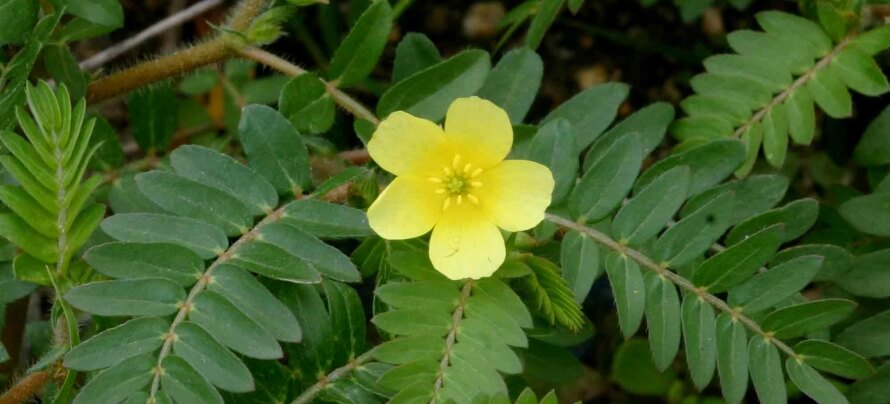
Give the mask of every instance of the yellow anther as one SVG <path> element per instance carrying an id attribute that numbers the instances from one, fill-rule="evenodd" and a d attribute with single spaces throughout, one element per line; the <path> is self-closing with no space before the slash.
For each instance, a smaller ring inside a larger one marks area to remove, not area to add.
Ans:
<path id="1" fill-rule="evenodd" d="M 472 168 L 472 164 L 468 163 L 464 166 L 463 171 L 465 173 L 469 173 L 471 168 Z"/>
<path id="2" fill-rule="evenodd" d="M 462 195 L 458 195 L 457 194 L 456 201 L 458 205 L 462 204 Z"/>
<path id="3" fill-rule="evenodd" d="M 455 170 L 458 170 L 461 158 L 461 157 L 458 153 L 458 155 L 455 155 L 453 161 L 452 165 Z"/>
<path id="4" fill-rule="evenodd" d="M 446 198 L 443 205 L 443 210 L 445 210 L 449 207 L 451 202 L 451 198 L 449 197 L 450 198 Z"/>
<path id="5" fill-rule="evenodd" d="M 441 183 L 443 182 L 441 178 L 437 177 L 430 177 L 429 176 L 428 181 L 435 183 Z"/>
<path id="6" fill-rule="evenodd" d="M 478 181 L 473 181 L 469 184 L 473 187 L 477 187 L 477 188 L 482 186 L 483 184 L 482 182 Z"/>
<path id="7" fill-rule="evenodd" d="M 470 194 L 466 194 L 467 198 L 474 204 L 478 205 L 479 204 L 479 200 L 478 199 L 475 195 Z"/>
<path id="8" fill-rule="evenodd" d="M 435 190 L 436 195 L 437 194 L 443 194 L 447 191 L 446 190 L 445 188 L 439 188 Z"/>
<path id="9" fill-rule="evenodd" d="M 470 175 L 471 178 L 476 177 L 482 173 L 484 171 L 480 168 L 475 169 Z"/>
<path id="10" fill-rule="evenodd" d="M 446 176 L 450 176 L 454 173 L 453 172 L 450 168 L 446 166 L 447 167 L 443 167 L 443 171 Z"/>

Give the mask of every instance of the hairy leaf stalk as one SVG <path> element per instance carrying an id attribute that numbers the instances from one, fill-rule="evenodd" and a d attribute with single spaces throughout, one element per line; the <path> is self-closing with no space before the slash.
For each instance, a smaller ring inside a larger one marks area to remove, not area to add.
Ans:
<path id="1" fill-rule="evenodd" d="M 636 261 L 643 267 L 656 273 L 660 276 L 667 279 L 679 287 L 700 297 L 716 308 L 731 315 L 734 320 L 740 322 L 753 332 L 762 336 L 791 357 L 799 358 L 798 354 L 786 344 L 761 328 L 759 324 L 739 311 L 734 309 L 718 297 L 695 285 L 680 275 L 657 263 L 647 256 L 614 240 L 602 232 L 556 215 L 546 214 L 545 219 L 556 224 L 585 234 L 598 243 L 610 249 L 630 257 Z"/>

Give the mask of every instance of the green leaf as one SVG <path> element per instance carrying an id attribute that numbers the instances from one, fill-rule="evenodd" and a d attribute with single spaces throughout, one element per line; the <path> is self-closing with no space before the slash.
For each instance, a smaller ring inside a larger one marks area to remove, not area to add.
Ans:
<path id="1" fill-rule="evenodd" d="M 365 212 L 354 208 L 312 199 L 304 199 L 289 203 L 282 216 L 282 221 L 298 228 L 315 236 L 323 238 L 346 238 L 372 236 L 374 232 L 370 229 Z"/>
<path id="2" fill-rule="evenodd" d="M 225 251 L 228 246 L 228 240 L 222 230 L 217 227 L 198 220 L 168 215 L 151 213 L 128 213 L 114 215 L 102 221 L 101 226 L 102 230 L 110 236 L 121 241 L 141 243 L 170 243 L 187 247 L 205 259 L 213 258 Z"/>
<path id="3" fill-rule="evenodd" d="M 286 194 L 298 196 L 311 186 L 311 181 L 308 160 L 308 153 L 299 134 L 290 122 L 281 114 L 267 106 L 259 105 L 249 105 L 242 109 L 241 119 L 238 128 L 240 139 L 250 162 L 250 166 L 273 185 L 280 194 Z"/>
<path id="4" fill-rule="evenodd" d="M 888 106 L 868 126 L 862 136 L 853 153 L 853 159 L 857 164 L 870 167 L 890 164 L 890 137 L 885 135 L 890 129 L 890 106 Z"/>
<path id="5" fill-rule="evenodd" d="M 220 76 L 216 69 L 212 68 L 201 68 L 185 76 L 180 80 L 178 88 L 181 93 L 192 96 L 202 95 L 211 91 L 218 83 Z"/>
<path id="6" fill-rule="evenodd" d="M 348 87 L 362 82 L 375 66 L 387 41 L 392 25 L 392 12 L 388 1 L 375 1 L 365 10 L 355 23 L 346 37 L 337 49 L 334 54 L 329 67 L 328 75 L 331 81 L 336 81 L 339 87 Z"/>
<path id="7" fill-rule="evenodd" d="M 866 357 L 877 357 L 890 355 L 890 311 L 884 311 L 860 321 L 848 327 L 835 338 L 835 342 L 857 353 Z"/>
<path id="8" fill-rule="evenodd" d="M 425 35 L 421 33 L 410 32 L 405 35 L 396 48 L 392 74 L 392 82 L 396 83 L 426 68 L 443 61 L 434 43 Z"/>
<path id="9" fill-rule="evenodd" d="M 423 383 L 429 385 L 436 377 L 436 373 L 439 369 L 439 363 L 435 361 L 430 360 L 428 361 L 420 361 L 408 363 L 391 369 L 385 373 L 379 378 L 378 383 L 382 387 L 397 391 L 402 390 L 416 383 Z"/>
<path id="10" fill-rule="evenodd" d="M 6 213 L 0 215 L 0 235 L 22 249 L 29 254 L 46 263 L 55 263 L 58 257 L 58 253 L 56 240 L 48 238 L 38 233 L 19 217 L 16 214 Z"/>
<path id="11" fill-rule="evenodd" d="M 789 186 L 789 181 L 787 177 L 780 175 L 753 175 L 740 180 L 730 181 L 708 189 L 690 198 L 683 207 L 680 216 L 685 217 L 727 190 L 734 192 L 735 205 L 732 223 L 736 223 L 767 210 L 782 200 Z"/>
<path id="12" fill-rule="evenodd" d="M 115 278 L 133 278 L 162 277 L 178 283 L 184 287 L 194 284 L 204 271 L 204 264 L 201 258 L 190 249 L 175 244 L 165 243 L 143 243 L 111 242 L 94 247 L 87 251 L 83 257 L 93 269 L 105 275 Z"/>
<path id="13" fill-rule="evenodd" d="M 890 279 L 887 269 L 890 262 L 890 249 L 886 249 L 876 251 L 856 257 L 852 265 L 852 269 L 843 276 L 837 279 L 836 283 L 843 289 L 858 296 L 877 298 L 890 297 Z"/>
<path id="14" fill-rule="evenodd" d="M 763 130 L 763 145 L 764 155 L 768 163 L 774 167 L 783 167 L 788 144 L 788 119 L 786 110 L 783 104 L 778 104 L 771 107 L 761 122 Z"/>
<path id="15" fill-rule="evenodd" d="M 37 22 L 38 15 L 40 7 L 39 3 L 28 0 L 1 0 L 0 5 L 0 35 L 0 44 L 4 44 L 17 42 L 27 33 L 32 29 Z"/>
<path id="16" fill-rule="evenodd" d="M 15 108 L 24 104 L 25 100 L 25 90 L 28 78 L 35 62 L 44 44 L 58 24 L 62 14 L 54 13 L 41 18 L 26 41 L 26 45 L 12 58 L 6 66 L 4 75 L 5 79 L 5 85 L 3 91 L 0 95 L 0 129 L 9 129 L 14 123 L 14 112 Z"/>
<path id="17" fill-rule="evenodd" d="M 0 264 L 0 305 L 12 302 L 28 295 L 36 289 L 38 285 L 13 278 L 14 274 L 13 269 L 8 262 L 4 264 Z"/>
<path id="18" fill-rule="evenodd" d="M 814 73 L 805 88 L 812 94 L 815 101 L 826 114 L 836 119 L 848 117 L 852 114 L 852 102 L 851 97 L 837 69 L 830 66 Z"/>
<path id="19" fill-rule="evenodd" d="M 635 132 L 622 137 L 614 143 L 607 153 L 598 161 L 592 164 L 570 195 L 568 201 L 569 207 L 576 217 L 583 221 L 594 222 L 606 216 L 618 206 L 630 190 L 639 171 L 642 160 L 639 150 L 640 148 L 639 137 Z M 574 126 L 577 134 L 578 127 Z"/>
<path id="20" fill-rule="evenodd" d="M 823 258 L 815 255 L 808 255 L 795 258 L 773 267 L 769 270 L 758 274 L 739 285 L 730 289 L 728 303 L 732 306 L 741 310 L 746 313 L 753 313 L 768 309 L 778 304 L 804 288 L 812 279 L 822 266 Z"/>
<path id="21" fill-rule="evenodd" d="M 163 391 L 170 395 L 172 399 L 178 402 L 199 404 L 212 403 L 223 403 L 223 399 L 212 385 L 187 362 L 183 359 L 174 355 L 168 355 L 163 361 L 161 366 L 163 370 L 161 374 L 161 384 Z"/>
<path id="22" fill-rule="evenodd" d="M 396 309 L 406 309 L 423 307 L 430 311 L 437 311 L 452 312 L 458 303 L 460 296 L 456 284 L 450 281 L 420 281 L 416 282 L 395 282 L 382 285 L 375 290 L 375 295 L 388 305 Z"/>
<path id="23" fill-rule="evenodd" d="M 612 363 L 612 376 L 622 389 L 637 395 L 655 397 L 661 397 L 668 393 L 670 387 L 676 376 L 671 370 L 663 372 L 656 368 L 648 345 L 644 339 L 634 338 L 626 341 L 618 348 Z"/>
<path id="24" fill-rule="evenodd" d="M 89 119 L 95 119 L 95 123 L 89 145 L 91 147 L 99 146 L 90 162 L 89 168 L 99 170 L 106 171 L 120 167 L 124 161 L 124 152 L 120 140 L 120 136 L 106 119 L 100 116 L 94 116 Z"/>
<path id="25" fill-rule="evenodd" d="M 766 316 L 760 324 L 764 331 L 773 332 L 777 338 L 786 339 L 797 337 L 826 328 L 848 317 L 858 304 L 850 300 L 840 299 L 826 299 L 790 305 L 777 310 Z"/>
<path id="26" fill-rule="evenodd" d="M 123 25 L 124 17 L 122 8 L 117 0 L 66 0 L 66 11 L 71 14 L 82 18 L 93 23 L 109 27 L 120 27 Z"/>
<path id="27" fill-rule="evenodd" d="M 197 219 L 220 228 L 229 236 L 245 234 L 253 225 L 252 213 L 248 207 L 230 194 L 220 190 L 169 172 L 161 171 L 152 171 L 137 175 L 136 180 L 139 188 L 152 202 L 173 213 L 178 215 Z"/>
<path id="28" fill-rule="evenodd" d="M 201 327 L 191 322 L 187 321 L 179 324 L 175 330 L 176 337 L 173 342 L 173 353 L 182 358 L 210 382 L 222 389 L 234 392 L 248 392 L 254 390 L 254 380 L 245 364 L 236 356 L 222 345 Z"/>
<path id="29" fill-rule="evenodd" d="M 124 175 L 111 183 L 111 188 L 108 197 L 109 204 L 114 212 L 118 214 L 127 213 L 166 213 L 163 209 L 159 207 L 152 202 L 137 188 L 134 174 Z"/>
<path id="30" fill-rule="evenodd" d="M 525 44 L 528 48 L 535 49 L 539 46 L 549 28 L 555 20 L 555 19 L 566 0 L 543 0 L 538 2 L 537 8 L 525 39 Z"/>
<path id="31" fill-rule="evenodd" d="M 813 97 L 806 87 L 801 87 L 789 94 L 784 104 L 787 114 L 789 129 L 789 133 L 793 141 L 797 144 L 810 144 L 815 134 L 815 121 L 814 102 Z"/>
<path id="32" fill-rule="evenodd" d="M 440 361 L 444 351 L 444 344 L 443 339 L 437 336 L 421 335 L 422 336 L 401 337 L 387 342 L 377 346 L 372 352 L 373 357 L 377 360 L 388 363 L 399 365 L 421 360 Z"/>
<path id="33" fill-rule="evenodd" d="M 77 215 L 75 220 L 70 224 L 70 228 L 65 246 L 65 250 L 63 253 L 66 259 L 74 255 L 86 242 L 93 232 L 99 225 L 105 214 L 105 206 L 100 204 L 92 204 L 86 208 Z"/>
<path id="34" fill-rule="evenodd" d="M 232 303 L 219 293 L 212 291 L 203 291 L 196 296 L 193 301 L 193 306 L 189 314 L 190 320 L 200 326 L 221 343 L 238 352 L 247 356 L 260 359 L 277 359 L 282 357 L 283 353 L 281 348 L 273 336 Z"/>
<path id="35" fill-rule="evenodd" d="M 571 123 L 578 142 L 578 149 L 583 150 L 590 146 L 610 124 L 615 118 L 618 108 L 625 100 L 629 91 L 629 86 L 622 83 L 607 83 L 591 87 L 577 94 L 553 110 L 541 121 L 542 125 L 562 117 Z M 635 148 L 638 152 L 640 147 Z"/>
<path id="36" fill-rule="evenodd" d="M 619 210 L 612 223 L 612 234 L 623 243 L 633 246 L 641 245 L 657 235 L 671 219 L 686 199 L 690 178 L 690 169 L 686 166 L 679 166 L 666 171 L 638 193 L 625 205 Z"/>
<path id="37" fill-rule="evenodd" d="M 687 363 L 695 386 L 701 391 L 710 383 L 715 369 L 716 361 L 716 327 L 714 311 L 709 303 L 705 302 L 703 298 L 692 294 L 687 294 L 684 298 L 681 306 L 682 316 L 682 327 Z"/>
<path id="38" fill-rule="evenodd" d="M 97 370 L 112 366 L 124 360 L 138 355 L 149 354 L 160 348 L 164 341 L 165 334 L 169 331 L 170 324 L 165 320 L 157 317 L 136 318 L 113 328 L 107 329 L 75 347 L 65 355 L 64 364 L 66 368 L 83 371 Z"/>
<path id="39" fill-rule="evenodd" d="M 365 340 L 366 336 L 366 321 L 361 301 L 356 291 L 347 285 L 334 281 L 327 280 L 322 285 L 328 305 L 328 312 L 334 332 L 335 354 L 333 358 L 334 363 L 346 363 L 367 349 Z"/>
<path id="40" fill-rule="evenodd" d="M 718 54 L 707 58 L 702 62 L 708 72 L 720 75 L 734 76 L 757 82 L 773 91 L 780 91 L 792 83 L 791 74 L 780 66 L 768 63 L 762 59 L 733 54 Z M 744 109 L 726 112 L 731 113 L 743 113 L 739 116 L 743 122 L 751 115 Z M 714 98 L 727 100 L 731 103 L 740 103 L 733 98 L 721 97 Z M 693 97 L 688 97 L 682 104 L 686 104 Z M 686 110 L 691 115 L 699 115 Z M 705 106 L 711 108 L 715 106 Z"/>
<path id="41" fill-rule="evenodd" d="M 817 24 L 805 18 L 791 14 L 775 11 L 765 11 L 757 14 L 756 18 L 759 24 L 768 33 L 775 35 L 794 38 L 804 43 L 811 48 L 814 53 L 820 56 L 826 55 L 832 48 L 831 40 Z"/>
<path id="42" fill-rule="evenodd" d="M 49 238 L 54 239 L 58 237 L 58 227 L 56 215 L 47 211 L 40 206 L 22 187 L 9 185 L 0 185 L 0 200 L 22 220 L 34 230 L 40 234 Z"/>
<path id="43" fill-rule="evenodd" d="M 321 283 L 321 275 L 312 265 L 299 259 L 277 245 L 262 241 L 253 241 L 242 245 L 236 250 L 232 257 L 231 263 L 255 273 L 272 278 L 295 283 Z"/>
<path id="44" fill-rule="evenodd" d="M 890 43 L 890 28 L 886 25 L 882 25 L 865 32 L 853 39 L 851 43 L 855 45 L 868 54 L 873 56 L 888 47 L 888 43 Z"/>
<path id="45" fill-rule="evenodd" d="M 731 246 L 764 229 L 775 224 L 785 224 L 781 243 L 793 240 L 801 236 L 814 224 L 818 214 L 819 207 L 817 201 L 811 198 L 807 198 L 791 202 L 780 208 L 771 210 L 745 220 L 730 231 L 726 237 L 725 246 Z"/>
<path id="46" fill-rule="evenodd" d="M 732 173 L 741 164 L 745 157 L 745 147 L 740 141 L 732 139 L 722 139 L 709 142 L 670 156 L 653 165 L 642 174 L 634 186 L 634 191 L 638 192 L 663 173 L 677 166 L 688 166 L 691 170 L 691 178 L 689 190 L 690 195 L 696 194 L 720 182 Z"/>
<path id="47" fill-rule="evenodd" d="M 281 89 L 278 104 L 281 114 L 288 118 L 298 131 L 309 134 L 317 134 L 325 132 L 333 125 L 335 114 L 335 105 L 328 93 L 325 85 L 314 73 L 308 72 L 293 78 Z"/>
<path id="48" fill-rule="evenodd" d="M 526 115 L 534 100 L 541 82 L 543 74 L 543 63 L 540 56 L 532 50 L 527 48 L 516 48 L 504 54 L 500 60 L 494 67 L 479 90 L 477 95 L 491 101 L 505 110 L 514 125 L 520 124 Z"/>
<path id="49" fill-rule="evenodd" d="M 880 67 L 871 56 L 853 44 L 843 49 L 836 57 L 831 60 L 831 69 L 837 69 L 841 78 L 846 85 L 859 93 L 870 96 L 878 96 L 890 90 L 890 84 L 882 72 Z"/>
<path id="50" fill-rule="evenodd" d="M 606 256 L 605 266 L 607 275 L 612 288 L 615 299 L 620 327 L 624 336 L 627 340 L 634 335 L 639 327 L 646 304 L 645 286 L 639 264 L 631 258 L 613 251 Z"/>
<path id="51" fill-rule="evenodd" d="M 810 366 L 796 358 L 788 358 L 786 361 L 786 369 L 791 380 L 801 391 L 811 398 L 820 403 L 849 403 L 845 396 L 826 379 Z"/>
<path id="52" fill-rule="evenodd" d="M 465 320 L 462 324 L 463 327 L 472 329 L 471 324 L 478 324 L 495 333 L 504 344 L 517 347 L 528 347 L 528 342 L 526 336 L 512 315 L 506 310 L 496 301 L 484 295 L 478 294 L 472 296 L 467 300 L 464 312 L 465 316 Z M 468 324 L 466 320 L 472 320 L 476 319 Z M 470 329 L 469 333 L 472 334 Z"/>
<path id="53" fill-rule="evenodd" d="M 711 293 L 720 293 L 750 278 L 761 266 L 765 265 L 779 248 L 784 225 L 778 224 L 766 228 L 746 238 L 740 242 L 713 256 L 697 267 L 692 278 L 693 283 L 697 286 L 704 288 Z"/>
<path id="54" fill-rule="evenodd" d="M 839 376 L 852 379 L 860 379 L 865 378 L 874 374 L 875 370 L 867 360 L 861 356 L 843 347 L 827 341 L 819 340 L 805 340 L 795 345 L 794 350 L 797 354 L 802 356 L 804 363 L 820 370 L 838 375 Z"/>
<path id="55" fill-rule="evenodd" d="M 53 266 L 39 260 L 28 254 L 20 254 L 13 259 L 12 266 L 15 279 L 40 285 L 47 286 L 52 286 L 52 281 L 49 275 L 48 269 L 51 269 Z"/>
<path id="56" fill-rule="evenodd" d="M 724 232 L 729 225 L 733 213 L 732 208 L 734 204 L 732 191 L 724 191 L 715 197 L 706 204 L 671 227 L 661 235 L 654 245 L 654 255 L 659 262 L 666 263 L 673 267 L 685 265 L 699 258 Z"/>
<path id="57" fill-rule="evenodd" d="M 294 226 L 284 223 L 271 223 L 261 228 L 259 234 L 263 241 L 276 245 L 296 257 L 307 263 L 327 277 L 346 282 L 357 282 L 361 280 L 361 276 L 353 263 L 342 252 Z"/>
<path id="58" fill-rule="evenodd" d="M 890 366 L 886 363 L 878 368 L 877 374 L 869 378 L 861 380 L 853 384 L 846 392 L 849 401 L 856 403 L 886 404 L 890 398 L 886 393 L 886 389 L 887 383 L 890 383 Z"/>
<path id="59" fill-rule="evenodd" d="M 85 93 L 87 82 L 87 77 L 78 64 L 68 47 L 62 46 L 50 46 L 44 49 L 44 63 L 49 73 L 57 82 L 65 84 L 71 92 L 71 99 L 77 99 L 82 98 Z"/>
<path id="60" fill-rule="evenodd" d="M 862 196 L 849 199 L 842 204 L 839 209 L 839 213 L 854 227 L 858 230 L 864 233 L 873 235 L 886 237 L 890 236 L 890 193 L 876 193 L 868 195 Z"/>
<path id="61" fill-rule="evenodd" d="M 93 377 L 79 392 L 73 403 L 78 404 L 107 403 L 114 403 L 121 402 L 135 392 L 149 386 L 153 377 L 153 371 L 157 365 L 157 358 L 153 355 L 144 355 L 127 359 Z"/>
<path id="62" fill-rule="evenodd" d="M 717 346 L 716 359 L 721 389 L 724 399 L 730 404 L 738 404 L 744 398 L 748 382 L 748 347 L 745 327 L 728 313 L 721 313 L 716 319 L 716 342 Z"/>
<path id="63" fill-rule="evenodd" d="M 301 327 L 291 311 L 264 287 L 256 278 L 245 271 L 233 265 L 223 264 L 214 268 L 208 289 L 217 292 L 225 297 L 258 324 L 279 340 L 287 342 L 300 342 L 302 334 Z"/>
<path id="64" fill-rule="evenodd" d="M 842 248 L 837 246 L 824 244 L 810 244 L 797 246 L 780 251 L 771 261 L 771 265 L 777 265 L 798 257 L 809 255 L 821 256 L 823 260 L 821 267 L 813 279 L 815 281 L 819 281 L 840 279 L 850 271 L 854 259 L 853 255 Z"/>
<path id="65" fill-rule="evenodd" d="M 626 118 L 607 131 L 592 144 L 584 158 L 582 171 L 586 172 L 591 164 L 601 159 L 615 141 L 628 134 L 636 132 L 640 136 L 641 150 L 641 155 L 646 156 L 661 144 L 668 127 L 674 118 L 674 108 L 667 102 L 656 102 L 637 111 Z"/>
<path id="66" fill-rule="evenodd" d="M 170 81 L 164 81 L 159 84 L 151 86 L 138 90 L 131 95 L 128 102 L 130 114 L 130 119 L 134 138 L 143 150 L 165 150 L 169 145 L 177 126 L 177 100 Z M 77 0 L 84 3 L 90 2 L 90 0 Z M 101 0 L 106 1 L 118 2 L 116 0 Z"/>
<path id="67" fill-rule="evenodd" d="M 378 314 L 372 319 L 372 323 L 384 332 L 399 336 L 427 335 L 443 337 L 449 332 L 452 325 L 451 313 L 440 311 L 431 311 L 419 308 L 412 309 L 404 309 L 386 312 Z"/>
<path id="68" fill-rule="evenodd" d="M 65 300 L 73 306 L 86 312 L 106 316 L 162 316 L 178 312 L 178 307 L 186 298 L 185 293 L 180 285 L 170 280 L 158 278 L 145 278 L 94 282 L 74 287 L 65 294 Z"/>
<path id="69" fill-rule="evenodd" d="M 534 325 L 533 320 L 526 306 L 517 294 L 508 286 L 503 281 L 492 278 L 486 278 L 478 281 L 474 286 L 473 293 L 476 295 L 487 296 L 493 301 L 498 303 L 500 307 L 506 311 L 521 328 L 532 328 Z"/>
<path id="70" fill-rule="evenodd" d="M 551 199 L 551 204 L 556 205 L 566 197 L 572 189 L 578 174 L 579 162 L 576 156 L 579 154 L 571 125 L 563 119 L 559 119 L 550 122 L 541 127 L 533 139 L 527 155 L 528 159 L 542 164 L 548 167 L 553 175 L 555 184 Z"/>
<path id="71" fill-rule="evenodd" d="M 574 231 L 568 231 L 563 239 L 560 248 L 560 262 L 562 270 L 561 275 L 574 293 L 575 301 L 580 304 L 584 302 L 594 282 L 603 271 L 603 267 L 600 263 L 600 251 L 595 241 L 584 234 Z"/>
<path id="72" fill-rule="evenodd" d="M 1 343 L 0 346 L 0 364 L 9 360 L 9 355 L 5 348 Z"/>
<path id="73" fill-rule="evenodd" d="M 780 404 L 788 402 L 783 372 L 778 350 L 770 341 L 756 334 L 750 341 L 748 348 L 748 363 L 751 379 L 760 402 L 766 404 Z"/>
<path id="74" fill-rule="evenodd" d="M 249 207 L 254 215 L 261 215 L 270 213 L 277 206 L 278 198 L 275 188 L 271 184 L 248 167 L 241 164 L 232 158 L 209 148 L 193 145 L 184 145 L 176 149 L 170 157 L 172 167 L 178 175 L 225 192 Z"/>
<path id="75" fill-rule="evenodd" d="M 653 272 L 647 272 L 644 278 L 646 286 L 646 299 L 645 312 L 647 321 L 649 340 L 656 368 L 663 371 L 673 362 L 679 348 L 681 333 L 680 319 L 681 315 L 680 302 L 676 289 L 670 281 Z"/>
<path id="76" fill-rule="evenodd" d="M 473 95 L 483 84 L 489 72 L 490 66 L 489 54 L 480 50 L 467 50 L 416 73 L 390 87 L 381 97 L 377 107 L 377 115 L 384 118 L 393 112 L 401 110 L 416 116 L 438 122 L 444 117 L 447 109 L 454 99 Z"/>

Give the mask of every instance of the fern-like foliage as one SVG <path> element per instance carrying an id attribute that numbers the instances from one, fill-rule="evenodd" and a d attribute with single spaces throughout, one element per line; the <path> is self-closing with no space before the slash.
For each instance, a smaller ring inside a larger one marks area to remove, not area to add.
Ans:
<path id="1" fill-rule="evenodd" d="M 704 61 L 706 72 L 692 78 L 691 84 L 696 93 L 680 103 L 687 116 L 676 121 L 672 128 L 673 135 L 688 147 L 708 140 L 729 137 L 741 138 L 745 141 L 747 160 L 736 171 L 741 177 L 751 170 L 761 148 L 768 163 L 777 168 L 784 163 L 789 139 L 798 144 L 810 144 L 816 131 L 814 105 L 818 105 L 827 115 L 836 118 L 850 117 L 853 110 L 848 88 L 865 95 L 874 96 L 888 92 L 890 85 L 872 57 L 890 44 L 890 29 L 886 26 L 858 35 L 853 34 L 835 41 L 817 24 L 804 18 L 776 11 L 757 13 L 757 20 L 764 31 L 741 30 L 730 33 L 727 38 L 730 46 L 736 53 L 711 56 Z"/>
<path id="2" fill-rule="evenodd" d="M 390 402 L 467 402 L 493 396 L 506 395 L 507 387 L 501 374 L 519 374 L 522 370 L 522 363 L 511 347 L 528 347 L 528 341 L 522 328 L 532 328 L 532 317 L 518 296 L 502 280 L 495 278 L 460 282 L 450 281 L 433 269 L 424 251 L 408 251 L 391 256 L 390 261 L 395 269 L 412 279 L 406 282 L 394 282 L 378 287 L 376 294 L 391 310 L 375 315 L 371 322 L 395 338 L 375 348 L 372 354 L 375 359 L 397 366 L 381 376 L 378 384 L 396 392 Z"/>
<path id="3" fill-rule="evenodd" d="M 95 315 L 131 318 L 116 327 L 103 330 L 65 355 L 65 367 L 85 371 L 99 371 L 80 391 L 74 403 L 120 402 L 160 402 L 223 403 L 219 389 L 231 393 L 247 393 L 256 387 L 251 368 L 275 374 L 255 360 L 281 359 L 287 349 L 280 344 L 315 340 L 318 324 L 302 325 L 290 306 L 295 294 L 302 293 L 319 301 L 318 294 L 310 287 L 287 289 L 285 303 L 269 291 L 322 283 L 332 321 L 337 322 L 347 301 L 354 316 L 356 293 L 337 281 L 354 282 L 360 279 L 358 271 L 345 255 L 318 238 L 362 237 L 370 233 L 362 211 L 310 199 L 281 202 L 280 196 L 307 189 L 309 176 L 305 147 L 293 126 L 278 112 L 265 106 L 247 106 L 238 130 L 251 166 L 245 166 L 230 157 L 200 146 L 181 146 L 169 156 L 172 171 L 160 170 L 139 174 L 134 182 L 150 211 L 119 213 L 102 221 L 101 229 L 116 241 L 95 246 L 85 253 L 85 261 L 108 279 L 75 287 L 64 296 L 72 306 Z M 337 332 L 350 329 L 344 324 L 335 324 Z M 328 363 L 312 373 L 324 373 Z M 354 345 L 351 353 L 361 349 L 361 345 Z M 364 344 L 364 335 L 354 344 Z"/>
<path id="4" fill-rule="evenodd" d="M 530 271 L 528 275 L 517 280 L 517 287 L 522 293 L 525 300 L 538 316 L 546 320 L 549 324 L 563 327 L 573 332 L 579 332 L 585 325 L 587 320 L 575 299 L 575 295 L 560 275 L 561 269 L 549 260 L 539 257 L 529 257 L 524 262 L 528 267 Z"/>
<path id="5" fill-rule="evenodd" d="M 84 244 L 104 216 L 104 205 L 92 203 L 90 197 L 101 181 L 101 177 L 92 177 L 83 182 L 84 173 L 93 154 L 99 145 L 90 144 L 95 119 L 85 119 L 85 103 L 82 99 L 73 108 L 65 85 L 53 90 L 43 81 L 36 86 L 27 85 L 26 93 L 30 114 L 20 107 L 15 110 L 24 137 L 10 131 L 0 131 L 0 139 L 10 154 L 0 157 L 0 163 L 18 184 L 0 185 L 0 200 L 10 210 L 0 214 L 0 234 L 24 251 L 14 262 L 15 278 L 45 285 L 51 284 L 46 267 L 54 268 L 55 276 L 65 279 L 72 257 Z"/>
<path id="6" fill-rule="evenodd" d="M 784 196 L 789 180 L 777 175 L 760 175 L 723 183 L 746 159 L 744 144 L 736 139 L 718 139 L 686 149 L 663 159 L 639 174 L 641 163 L 651 148 L 643 146 L 661 138 L 665 130 L 651 110 L 643 109 L 595 140 L 581 165 L 586 170 L 568 196 L 567 208 L 560 213 L 547 215 L 550 221 L 584 235 L 606 248 L 602 258 L 615 298 L 620 328 L 627 338 L 637 333 L 644 318 L 654 362 L 659 371 L 672 365 L 682 344 L 693 383 L 701 390 L 710 384 L 717 371 L 725 400 L 738 404 L 746 393 L 749 373 L 758 397 L 764 402 L 786 401 L 784 374 L 803 392 L 819 402 L 846 402 L 845 396 L 816 369 L 846 379 L 861 379 L 875 372 L 870 363 L 860 355 L 829 341 L 806 338 L 846 319 L 857 305 L 853 301 L 842 299 L 807 300 L 800 293 L 814 278 L 831 279 L 839 274 L 819 274 L 823 260 L 830 255 L 827 246 L 801 246 L 779 252 L 782 245 L 798 239 L 815 223 L 819 210 L 815 199 L 799 199 L 774 209 Z M 783 372 L 781 353 L 787 357 Z M 835 358 L 841 366 L 827 365 Z M 550 168 L 559 170 L 555 161 Z"/>

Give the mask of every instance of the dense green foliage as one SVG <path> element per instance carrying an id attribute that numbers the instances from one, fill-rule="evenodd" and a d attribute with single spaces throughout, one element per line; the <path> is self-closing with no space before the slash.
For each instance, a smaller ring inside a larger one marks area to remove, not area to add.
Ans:
<path id="1" fill-rule="evenodd" d="M 725 34 L 723 52 L 704 57 L 683 100 L 632 102 L 634 83 L 605 82 L 587 86 L 554 107 L 540 101 L 552 61 L 542 49 L 560 20 L 595 6 L 581 0 L 526 0 L 499 16 L 491 46 L 457 46 L 448 51 L 422 32 L 401 33 L 398 24 L 412 1 L 244 1 L 233 6 L 228 19 L 206 26 L 208 39 L 174 54 L 110 74 L 84 71 L 76 47 L 125 28 L 123 6 L 116 0 L 0 0 L 0 303 L 6 311 L 0 357 L 1 402 L 108 403 L 553 403 L 580 400 L 632 402 L 657 396 L 668 402 L 751 402 L 890 403 L 890 108 L 886 102 L 890 26 L 874 21 L 869 1 L 800 0 L 797 9 L 748 11 L 750 0 L 725 2 L 757 24 Z M 552 170 L 555 186 L 545 220 L 530 231 L 506 234 L 507 260 L 490 278 L 452 281 L 436 270 L 428 257 L 428 236 L 407 240 L 382 240 L 369 227 L 366 210 L 393 177 L 370 161 L 365 148 L 378 123 L 397 110 L 440 123 L 454 99 L 476 95 L 504 108 L 515 130 L 511 158 L 537 161 Z M 313 45 L 310 28 L 319 30 L 326 46 L 306 46 L 317 63 L 303 68 L 260 48 L 296 38 Z M 685 0 L 663 8 L 689 22 L 720 1 Z M 863 128 L 862 138 L 837 151 L 829 140 L 839 124 Z M 126 118 L 102 102 L 118 96 L 126 100 Z M 859 108 L 863 102 L 880 103 L 880 114 Z M 633 7 L 660 7 L 645 0 Z"/>

